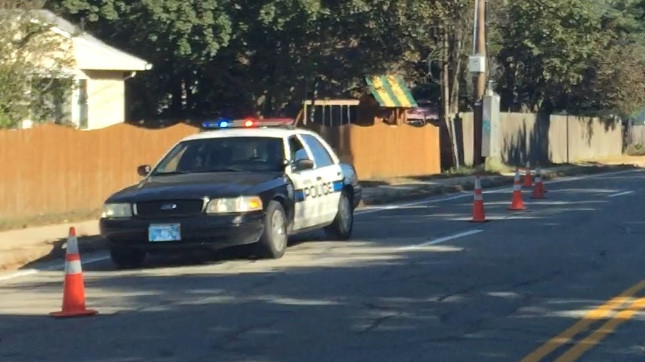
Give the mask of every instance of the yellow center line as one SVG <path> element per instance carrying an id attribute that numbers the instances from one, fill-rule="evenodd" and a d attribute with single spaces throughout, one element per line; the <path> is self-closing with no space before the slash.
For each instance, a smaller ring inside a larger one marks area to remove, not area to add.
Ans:
<path id="1" fill-rule="evenodd" d="M 571 340 L 574 336 L 583 331 L 599 319 L 607 318 L 613 311 L 621 306 L 629 300 L 629 298 L 645 287 L 645 280 L 642 281 L 624 291 L 619 295 L 597 308 L 590 311 L 580 320 L 575 324 L 551 339 L 527 356 L 522 359 L 521 362 L 537 362 L 558 348 Z"/>
<path id="2" fill-rule="evenodd" d="M 609 334 L 613 332 L 617 326 L 631 319 L 637 312 L 645 307 L 645 298 L 641 298 L 634 301 L 629 308 L 620 312 L 613 318 L 604 324 L 592 334 L 582 340 L 557 359 L 556 362 L 569 362 L 577 360 L 583 353 L 597 344 Z"/>

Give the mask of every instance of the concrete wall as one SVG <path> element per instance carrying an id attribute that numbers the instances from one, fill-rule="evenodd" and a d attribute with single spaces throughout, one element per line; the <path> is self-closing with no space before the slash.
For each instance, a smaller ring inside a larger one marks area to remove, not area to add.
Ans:
<path id="1" fill-rule="evenodd" d="M 501 113 L 498 142 L 499 153 L 497 156 L 503 163 L 511 165 L 525 165 L 528 160 L 533 164 L 540 162 L 562 163 L 596 159 L 623 154 L 623 136 L 620 122 L 605 121 L 597 118 L 558 115 L 546 116 L 529 113 Z M 455 123 L 460 144 L 460 152 L 463 164 L 472 165 L 473 153 L 473 113 L 462 113 Z"/>
<path id="2" fill-rule="evenodd" d="M 88 104 L 88 118 L 87 129 L 98 129 L 117 124 L 123 123 L 125 119 L 125 86 L 122 71 L 84 71 L 88 78 L 87 90 L 88 96 L 87 100 Z"/>

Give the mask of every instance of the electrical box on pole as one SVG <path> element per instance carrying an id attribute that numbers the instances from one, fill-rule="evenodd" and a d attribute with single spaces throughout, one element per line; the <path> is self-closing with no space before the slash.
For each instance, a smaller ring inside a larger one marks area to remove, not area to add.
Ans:
<path id="1" fill-rule="evenodd" d="M 474 75 L 476 75 L 480 73 L 484 73 L 486 70 L 486 60 L 485 56 L 477 54 L 469 57 L 469 71 Z"/>
<path id="2" fill-rule="evenodd" d="M 500 97 L 491 90 L 489 85 L 489 90 L 483 98 L 482 137 L 482 157 L 490 157 L 495 159 L 501 157 L 500 142 Z"/>

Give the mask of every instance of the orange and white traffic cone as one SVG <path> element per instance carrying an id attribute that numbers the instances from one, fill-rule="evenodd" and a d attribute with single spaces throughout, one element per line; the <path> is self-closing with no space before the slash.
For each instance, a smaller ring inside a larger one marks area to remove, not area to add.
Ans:
<path id="1" fill-rule="evenodd" d="M 545 198 L 544 191 L 544 187 L 541 176 L 541 171 L 539 167 L 539 165 L 536 171 L 536 177 L 534 189 L 533 193 L 531 197 L 531 198 L 536 199 L 541 199 Z"/>
<path id="2" fill-rule="evenodd" d="M 85 304 L 85 300 L 84 283 L 80 256 L 78 248 L 78 244 L 74 227 L 70 227 L 67 243 L 65 270 L 62 310 L 58 312 L 53 312 L 49 315 L 56 317 L 75 317 L 96 315 L 98 311 L 86 309 Z"/>
<path id="3" fill-rule="evenodd" d="M 471 222 L 486 222 L 484 206 L 483 197 L 480 179 L 480 175 L 476 175 L 475 180 L 474 196 L 473 211 L 473 217 Z"/>
<path id="4" fill-rule="evenodd" d="M 531 173 L 530 162 L 527 161 L 526 165 L 526 169 L 525 174 L 523 187 L 529 187 L 533 186 L 532 174 Z"/>
<path id="5" fill-rule="evenodd" d="M 513 194 L 511 206 L 507 209 L 513 211 L 525 210 L 526 208 L 523 203 L 522 194 L 522 186 L 520 180 L 519 169 L 517 169 L 514 177 Z"/>

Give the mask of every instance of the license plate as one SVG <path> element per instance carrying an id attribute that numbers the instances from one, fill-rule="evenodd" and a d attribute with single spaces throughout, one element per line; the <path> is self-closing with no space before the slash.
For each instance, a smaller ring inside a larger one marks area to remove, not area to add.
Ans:
<path id="1" fill-rule="evenodd" d="M 153 224 L 149 226 L 149 234 L 148 232 L 150 242 L 156 242 L 177 241 L 181 240 L 180 224 Z"/>

